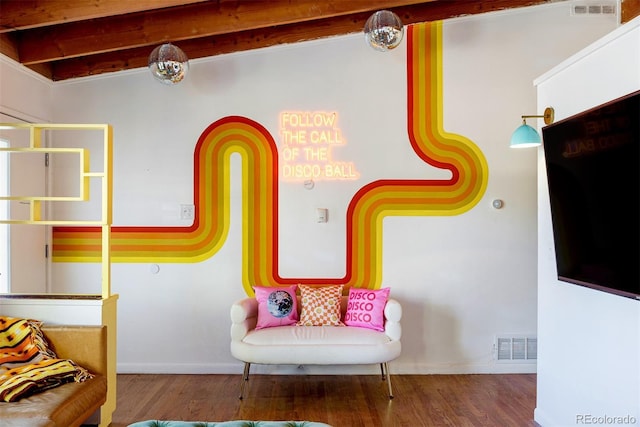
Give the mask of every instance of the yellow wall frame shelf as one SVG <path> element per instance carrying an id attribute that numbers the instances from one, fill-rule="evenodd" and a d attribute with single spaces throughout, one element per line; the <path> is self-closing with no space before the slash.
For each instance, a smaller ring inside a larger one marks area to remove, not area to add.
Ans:
<path id="1" fill-rule="evenodd" d="M 0 123 L 0 130 L 20 129 L 29 131 L 29 147 L 0 147 L 0 152 L 17 153 L 57 153 L 77 155 L 79 164 L 78 191 L 76 195 L 66 196 L 19 195 L 15 194 L 1 195 L 0 200 L 18 201 L 29 205 L 29 218 L 25 219 L 0 218 L 0 224 L 97 226 L 101 227 L 101 295 L 29 294 L 0 294 L 0 312 L 9 316 L 37 318 L 45 322 L 62 323 L 70 317 L 83 324 L 101 324 L 107 326 L 108 388 L 107 400 L 100 410 L 98 415 L 101 427 L 110 425 L 116 406 L 116 345 L 117 327 L 116 304 L 118 296 L 111 293 L 111 243 L 113 168 L 112 160 L 113 146 L 113 133 L 112 126 L 107 124 L 42 124 L 20 123 Z M 43 146 L 46 131 L 56 130 L 84 131 L 93 130 L 102 132 L 103 161 L 101 170 L 97 171 L 91 170 L 89 159 L 90 152 L 87 148 L 57 148 Z M 98 178 L 101 183 L 101 205 L 99 219 L 79 220 L 49 219 L 43 214 L 44 204 L 48 202 L 84 202 L 90 199 L 89 187 L 91 178 Z"/>

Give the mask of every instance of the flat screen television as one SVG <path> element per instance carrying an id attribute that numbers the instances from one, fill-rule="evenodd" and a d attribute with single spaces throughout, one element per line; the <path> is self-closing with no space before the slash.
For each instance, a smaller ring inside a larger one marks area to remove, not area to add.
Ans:
<path id="1" fill-rule="evenodd" d="M 640 202 L 640 90 L 542 128 L 544 153 L 547 173 L 557 270 L 559 280 L 635 299 L 640 300 Z"/>

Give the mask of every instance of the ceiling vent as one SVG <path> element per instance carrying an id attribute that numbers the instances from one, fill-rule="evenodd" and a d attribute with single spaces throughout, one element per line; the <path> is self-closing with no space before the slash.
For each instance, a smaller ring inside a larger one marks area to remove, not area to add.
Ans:
<path id="1" fill-rule="evenodd" d="M 583 16 L 606 15 L 616 15 L 616 7 L 615 3 L 583 3 L 581 4 L 574 4 L 571 9 L 572 15 L 577 16 Z"/>

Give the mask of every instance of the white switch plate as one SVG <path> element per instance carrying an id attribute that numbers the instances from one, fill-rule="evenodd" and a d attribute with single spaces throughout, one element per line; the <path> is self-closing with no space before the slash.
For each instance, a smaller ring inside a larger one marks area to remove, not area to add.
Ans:
<path id="1" fill-rule="evenodd" d="M 180 219 L 185 220 L 192 220 L 194 219 L 194 215 L 195 207 L 193 204 L 181 204 L 180 207 Z"/>
<path id="2" fill-rule="evenodd" d="M 320 223 L 324 223 L 328 222 L 328 209 L 324 208 L 317 208 L 317 222 Z"/>

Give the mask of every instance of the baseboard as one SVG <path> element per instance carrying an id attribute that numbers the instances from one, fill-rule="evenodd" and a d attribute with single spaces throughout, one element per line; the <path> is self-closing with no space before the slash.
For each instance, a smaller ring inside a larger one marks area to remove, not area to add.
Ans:
<path id="1" fill-rule="evenodd" d="M 416 364 L 397 362 L 391 361 L 388 366 L 391 374 L 421 375 L 434 374 L 526 374 L 537 373 L 536 364 L 526 363 L 528 364 L 454 365 Z M 241 362 L 231 363 L 193 364 L 179 363 L 119 363 L 116 370 L 120 374 L 241 374 L 244 366 Z M 379 365 L 372 365 L 341 365 L 337 366 L 331 365 L 326 366 L 310 365 L 252 365 L 251 372 L 255 374 L 293 374 L 324 375 L 368 375 L 380 373 Z"/>
<path id="2" fill-rule="evenodd" d="M 446 375 L 459 374 L 535 374 L 537 371 L 537 364 L 533 363 L 526 363 L 518 364 L 514 363 L 504 364 L 422 364 L 398 363 L 392 362 L 390 367 L 391 373 L 402 374 L 414 374 L 418 375 L 435 374 L 442 374 Z"/>
<path id="3" fill-rule="evenodd" d="M 203 364 L 169 363 L 117 363 L 117 374 L 241 374 L 243 369 L 242 363 L 232 363 Z"/>

